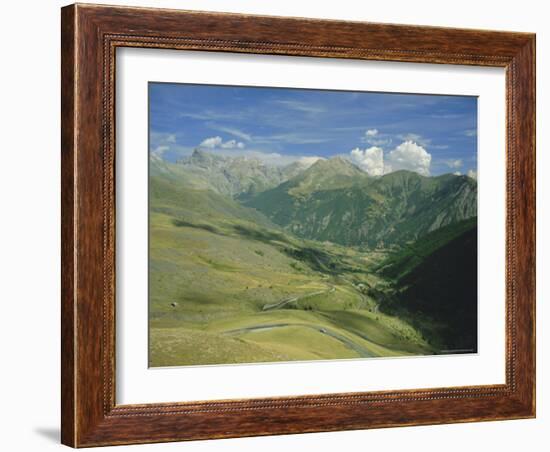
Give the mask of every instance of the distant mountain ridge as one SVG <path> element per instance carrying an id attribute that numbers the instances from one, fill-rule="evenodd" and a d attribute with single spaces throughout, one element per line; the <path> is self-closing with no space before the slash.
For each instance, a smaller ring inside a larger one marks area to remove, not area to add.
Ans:
<path id="1" fill-rule="evenodd" d="M 477 216 L 477 182 L 469 177 L 449 174 L 435 177 L 425 177 L 413 172 L 401 170 L 378 177 L 371 177 L 343 158 L 337 157 L 324 161 L 319 161 L 303 172 L 274 188 L 265 191 L 245 201 L 245 205 L 261 211 L 273 221 L 293 233 L 304 238 L 337 243 L 344 245 L 364 245 L 372 248 L 400 245 L 446 225 Z"/>
<path id="2" fill-rule="evenodd" d="M 149 175 L 150 275 L 152 324 L 172 335 L 174 322 L 183 320 L 181 354 L 175 356 L 197 359 L 189 362 L 220 363 L 229 356 L 225 348 L 214 358 L 204 358 L 201 346 L 213 337 L 203 329 L 212 319 L 231 320 L 229 330 L 215 337 L 226 346 L 258 361 L 275 358 L 250 349 L 246 339 L 232 340 L 236 321 L 245 336 L 250 328 L 264 328 L 266 316 L 272 316 L 274 324 L 290 322 L 278 328 L 304 328 L 321 350 L 335 338 L 325 333 L 337 328 L 361 343 L 383 338 L 367 356 L 401 353 L 471 353 L 477 351 L 477 182 L 469 177 L 446 174 L 430 178 L 405 170 L 372 177 L 342 156 L 305 165 L 297 162 L 281 167 L 269 165 L 256 158 L 218 155 L 198 150 L 178 163 L 168 163 L 156 154 L 150 154 Z M 159 346 L 154 359 L 173 349 Z M 195 322 L 197 331 L 186 328 Z M 191 343 L 188 335 L 199 334 Z M 207 349 L 217 351 L 221 348 L 213 346 Z"/>
<path id="3" fill-rule="evenodd" d="M 175 164 L 179 171 L 185 171 L 191 179 L 201 180 L 205 186 L 217 192 L 231 197 L 235 197 L 242 193 L 254 194 L 276 186 L 307 169 L 307 165 L 297 162 L 284 166 L 267 165 L 258 158 L 243 156 L 222 156 L 196 149 L 191 156 L 180 160 Z"/>
<path id="4" fill-rule="evenodd" d="M 343 157 L 319 160 L 312 165 L 295 162 L 285 166 L 269 165 L 254 157 L 218 155 L 196 149 L 193 154 L 175 163 L 168 163 L 155 156 L 151 157 L 150 171 L 152 176 L 161 176 L 166 180 L 194 190 L 208 190 L 237 200 L 245 206 L 261 212 L 277 225 L 300 237 L 320 241 L 328 241 L 348 246 L 364 246 L 370 248 L 385 248 L 406 243 L 447 225 L 477 216 L 477 183 L 473 178 L 449 174 L 433 177 L 422 176 L 417 173 L 403 170 L 380 176 L 371 176 Z"/>
<path id="5" fill-rule="evenodd" d="M 309 167 L 288 181 L 289 191 L 292 195 L 306 197 L 313 192 L 346 187 L 369 177 L 366 173 L 349 161 L 341 157 L 335 157 L 328 160 L 319 160 Z"/>

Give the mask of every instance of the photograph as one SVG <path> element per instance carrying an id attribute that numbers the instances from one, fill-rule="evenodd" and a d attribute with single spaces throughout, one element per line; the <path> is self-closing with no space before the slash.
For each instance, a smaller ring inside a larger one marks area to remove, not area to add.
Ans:
<path id="1" fill-rule="evenodd" d="M 433 355 L 473 354 L 478 351 L 477 208 L 477 96 L 468 96 L 148 82 L 149 123 L 149 351 L 149 367 L 188 366 Z"/>

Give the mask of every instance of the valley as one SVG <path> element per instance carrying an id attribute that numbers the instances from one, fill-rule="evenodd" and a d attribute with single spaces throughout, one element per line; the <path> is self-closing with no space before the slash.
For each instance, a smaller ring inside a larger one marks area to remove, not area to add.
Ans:
<path id="1" fill-rule="evenodd" d="M 296 163 L 282 167 L 267 166 L 253 159 L 221 157 L 200 150 L 179 163 L 170 163 L 153 156 L 150 161 L 149 363 L 150 367 L 385 357 L 476 351 L 477 274 L 474 264 L 477 254 L 477 181 L 464 176 L 425 177 L 405 170 L 373 178 L 340 156 L 308 166 Z"/>

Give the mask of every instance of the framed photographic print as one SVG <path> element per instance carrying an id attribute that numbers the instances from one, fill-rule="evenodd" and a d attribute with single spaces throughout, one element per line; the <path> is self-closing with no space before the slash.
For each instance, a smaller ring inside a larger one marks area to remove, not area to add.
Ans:
<path id="1" fill-rule="evenodd" d="M 535 38 L 533 34 L 75 4 L 62 9 L 62 443 L 77 447 L 535 417 Z"/>

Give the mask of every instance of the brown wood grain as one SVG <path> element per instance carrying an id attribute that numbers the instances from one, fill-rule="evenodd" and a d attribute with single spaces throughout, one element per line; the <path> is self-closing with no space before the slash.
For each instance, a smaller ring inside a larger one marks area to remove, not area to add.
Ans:
<path id="1" fill-rule="evenodd" d="M 62 93 L 61 104 L 62 117 L 61 144 L 61 172 L 62 176 L 61 185 L 61 247 L 62 266 L 61 277 L 61 301 L 62 305 L 61 314 L 61 388 L 62 392 L 61 409 L 63 419 L 61 433 L 61 439 L 64 444 L 75 444 L 75 433 L 74 429 L 76 388 L 74 384 L 75 368 L 74 356 L 75 342 L 75 325 L 74 321 L 75 309 L 73 305 L 76 299 L 74 295 L 74 252 L 75 248 L 74 231 L 74 152 L 76 147 L 74 142 L 75 134 L 75 117 L 74 98 L 75 66 L 74 51 L 75 47 L 74 8 L 67 8 L 62 10 L 61 48 L 61 68 L 62 74 L 61 89 Z"/>
<path id="2" fill-rule="evenodd" d="M 535 413 L 535 38 L 533 34 L 289 18 L 89 5 L 78 4 L 62 8 L 62 404 L 62 442 L 73 447 L 355 429 L 534 417 Z M 506 384 L 502 385 L 220 401 L 119 406 L 115 402 L 115 206 L 114 71 L 117 46 L 253 53 L 506 67 L 507 138 L 506 153 L 507 176 L 506 261 Z"/>

